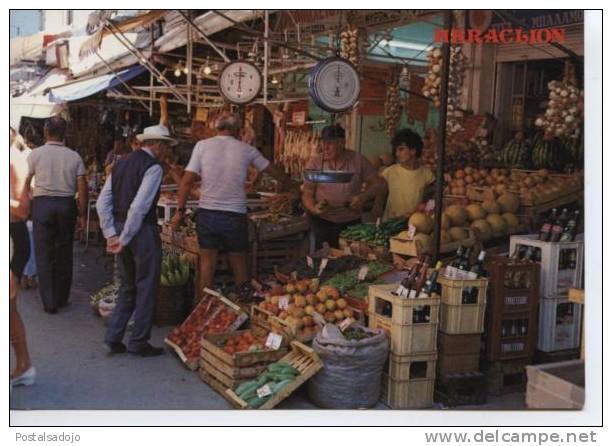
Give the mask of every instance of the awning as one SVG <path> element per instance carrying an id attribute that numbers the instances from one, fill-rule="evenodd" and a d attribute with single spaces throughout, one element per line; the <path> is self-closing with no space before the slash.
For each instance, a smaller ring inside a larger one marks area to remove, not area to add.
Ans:
<path id="1" fill-rule="evenodd" d="M 80 81 L 78 80 L 62 86 L 55 87 L 50 89 L 49 96 L 50 101 L 56 103 L 63 103 L 78 100 L 92 95 L 104 90 L 115 87 L 123 82 L 126 82 L 146 71 L 146 68 L 139 64 L 115 74 L 111 73 Z"/>
<path id="2" fill-rule="evenodd" d="M 45 119 L 56 115 L 62 111 L 64 106 L 50 101 L 48 95 L 30 95 L 26 94 L 15 98 L 11 98 L 10 103 L 10 125 L 17 129 L 19 128 L 20 122 L 22 117 L 28 117 L 41 119 Z"/>

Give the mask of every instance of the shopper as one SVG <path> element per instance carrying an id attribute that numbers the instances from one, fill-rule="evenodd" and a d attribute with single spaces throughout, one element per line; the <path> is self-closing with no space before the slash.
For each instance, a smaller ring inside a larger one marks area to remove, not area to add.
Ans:
<path id="1" fill-rule="evenodd" d="M 160 161 L 164 159 L 170 146 L 176 145 L 176 141 L 170 137 L 167 127 L 159 125 L 146 128 L 138 137 L 142 144 L 141 149 L 134 151 L 116 163 L 101 192 L 97 202 L 97 210 L 103 234 L 107 241 L 107 251 L 113 254 L 118 254 L 118 268 L 120 284 L 117 304 L 111 316 L 105 338 L 105 342 L 111 353 L 129 353 L 145 357 L 157 356 L 163 354 L 163 349 L 149 344 L 150 334 L 153 323 L 155 301 L 157 297 L 161 271 L 161 243 L 156 213 L 163 173 Z M 127 347 L 122 342 L 129 321 L 133 314 L 134 323 Z"/>
<path id="2" fill-rule="evenodd" d="M 241 285 L 248 280 L 247 258 L 248 240 L 246 197 L 245 185 L 247 177 L 248 166 L 252 165 L 260 172 L 266 172 L 283 184 L 283 190 L 287 191 L 290 186 L 289 178 L 270 164 L 257 149 L 239 140 L 240 123 L 237 117 L 228 113 L 221 113 L 216 122 L 217 136 L 200 141 L 195 146 L 181 182 L 178 197 L 178 209 L 172 220 L 172 225 L 176 227 L 182 223 L 184 215 L 187 196 L 194 183 L 201 178 L 201 187 L 199 205 L 197 212 L 197 228 L 200 250 L 200 286 L 213 287 L 218 251 L 227 252 L 229 261 L 237 285 Z"/>
<path id="3" fill-rule="evenodd" d="M 27 346 L 25 328 L 17 307 L 17 298 L 19 286 L 19 281 L 30 254 L 30 248 L 25 220 L 29 214 L 30 200 L 25 185 L 28 170 L 26 157 L 16 156 L 11 152 L 9 173 L 10 201 L 9 215 L 10 219 L 9 225 L 10 233 L 10 259 L 9 290 L 10 342 L 15 351 L 16 365 L 15 369 L 10 376 L 10 386 L 25 385 L 31 385 L 35 383 L 36 371 L 32 365 Z M 11 147 L 15 141 L 16 133 L 11 127 L 10 134 Z"/>
<path id="4" fill-rule="evenodd" d="M 124 140 L 120 139 L 116 139 L 113 144 L 113 149 L 108 152 L 104 164 L 104 170 L 106 175 L 108 176 L 112 170 L 117 161 L 128 155 L 132 149 L 127 147 Z"/>
<path id="5" fill-rule="evenodd" d="M 364 205 L 383 191 L 383 185 L 376 170 L 366 158 L 357 152 L 345 149 L 345 131 L 340 125 L 326 126 L 321 133 L 323 155 L 311 158 L 306 165 L 306 169 L 339 171 L 350 172 L 354 174 L 349 183 L 312 183 L 305 180 L 302 197 L 303 206 L 311 213 L 312 228 L 315 236 L 317 250 L 325 243 L 338 249 L 338 240 L 340 232 L 350 225 L 360 223 Z M 383 209 L 374 209 L 374 213 L 379 216 Z M 366 186 L 365 191 L 361 192 L 363 182 Z"/>
<path id="6" fill-rule="evenodd" d="M 58 309 L 68 305 L 72 280 L 73 258 L 73 244 L 76 220 L 79 215 L 79 231 L 85 227 L 85 222 L 88 199 L 88 194 L 84 164 L 79 154 L 65 146 L 63 142 L 65 137 L 67 123 L 62 117 L 51 117 L 45 123 L 44 129 L 46 144 L 32 151 L 28 158 L 28 177 L 26 181 L 26 188 L 29 193 L 32 177 L 36 179 L 33 189 L 33 199 L 32 212 L 36 257 L 36 263 L 39 281 L 39 290 L 45 312 L 52 314 L 57 313 Z M 78 190 L 78 209 L 75 199 Z"/>
<path id="7" fill-rule="evenodd" d="M 420 166 L 420 159 L 423 147 L 423 142 L 420 136 L 410 129 L 402 129 L 394 135 L 391 142 L 393 153 L 396 163 L 384 170 L 381 175 L 385 180 L 388 186 L 388 195 L 384 215 L 384 220 L 413 213 L 419 203 L 433 195 L 433 184 L 435 180 L 434 174 L 426 167 Z"/>

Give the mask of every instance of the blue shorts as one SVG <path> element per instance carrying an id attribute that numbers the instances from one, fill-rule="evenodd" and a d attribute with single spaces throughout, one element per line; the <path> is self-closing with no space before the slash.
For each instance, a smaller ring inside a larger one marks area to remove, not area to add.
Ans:
<path id="1" fill-rule="evenodd" d="M 248 251 L 248 222 L 247 215 L 228 211 L 211 210 L 199 208 L 196 216 L 198 240 L 201 249 L 208 249 L 235 253 Z"/>

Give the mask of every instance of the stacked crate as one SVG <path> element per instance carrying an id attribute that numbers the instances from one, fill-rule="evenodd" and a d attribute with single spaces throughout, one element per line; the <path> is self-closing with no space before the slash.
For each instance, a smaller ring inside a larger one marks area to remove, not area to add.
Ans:
<path id="1" fill-rule="evenodd" d="M 490 276 L 486 323 L 486 337 L 485 346 L 487 363 L 485 367 L 489 394 L 496 395 L 523 391 L 526 383 L 525 367 L 532 362 L 537 341 L 538 321 L 538 305 L 540 277 L 539 264 L 530 261 L 514 260 L 496 255 L 488 264 L 487 269 Z"/>
<path id="2" fill-rule="evenodd" d="M 517 247 L 532 247 L 540 252 L 540 291 L 539 314 L 539 335 L 537 345 L 538 350 L 545 353 L 560 352 L 577 352 L 580 344 L 581 322 L 581 306 L 569 301 L 568 296 L 569 288 L 581 288 L 583 277 L 584 251 L 584 242 L 580 241 L 555 243 L 539 241 L 537 235 L 511 236 L 510 247 L 510 252 L 514 252 Z M 570 263 L 570 255 L 574 259 Z"/>
<path id="3" fill-rule="evenodd" d="M 464 280 L 455 280 L 442 277 L 438 280 L 441 286 L 441 297 L 440 320 L 438 340 L 438 361 L 436 389 L 436 400 L 448 406 L 456 406 L 468 404 L 484 404 L 486 400 L 486 378 L 480 371 L 481 336 L 484 330 L 484 321 L 486 305 L 486 295 L 488 281 L 484 279 Z"/>
<path id="4" fill-rule="evenodd" d="M 394 292 L 399 287 L 395 285 L 374 285 L 369 288 L 369 327 L 383 329 L 388 333 L 390 340 L 390 353 L 388 363 L 383 374 L 381 401 L 393 409 L 417 409 L 431 407 L 433 403 L 433 397 L 437 358 L 436 343 L 439 315 L 440 298 L 437 294 L 427 298 L 408 299 L 397 296 Z"/>

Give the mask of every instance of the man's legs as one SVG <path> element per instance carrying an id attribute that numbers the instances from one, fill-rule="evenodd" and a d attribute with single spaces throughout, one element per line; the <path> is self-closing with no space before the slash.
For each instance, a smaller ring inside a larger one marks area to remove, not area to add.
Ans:
<path id="1" fill-rule="evenodd" d="M 73 199 L 67 199 L 61 201 L 57 214 L 57 224 L 60 229 L 57 235 L 55 261 L 53 268 L 54 274 L 53 285 L 54 283 L 54 295 L 57 300 L 57 304 L 61 307 L 66 305 L 69 301 L 73 272 L 73 255 L 74 235 L 77 213 L 76 204 Z"/>
<path id="2" fill-rule="evenodd" d="M 53 277 L 53 266 L 56 260 L 54 257 L 55 253 L 55 240 L 57 236 L 58 229 L 53 218 L 53 202 L 48 198 L 44 197 L 34 198 L 33 205 L 32 216 L 35 245 L 36 265 L 39 278 L 39 291 L 45 311 L 57 311 L 57 306 L 56 297 L 54 296 Z"/>
<path id="3" fill-rule="evenodd" d="M 248 275 L 247 256 L 246 252 L 229 252 L 228 255 L 228 259 L 231 268 L 233 272 L 236 286 L 239 286 L 248 281 L 249 277 Z"/>
<path id="4" fill-rule="evenodd" d="M 218 254 L 218 250 L 208 249 L 200 249 L 199 264 L 199 277 L 200 275 L 199 283 L 200 291 L 205 287 L 212 288 L 214 285 L 214 279 Z"/>

